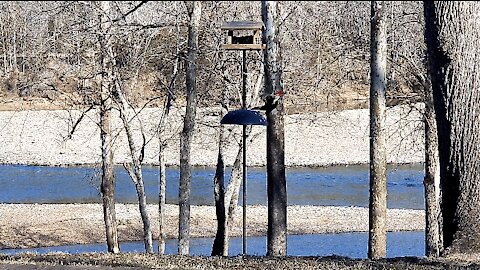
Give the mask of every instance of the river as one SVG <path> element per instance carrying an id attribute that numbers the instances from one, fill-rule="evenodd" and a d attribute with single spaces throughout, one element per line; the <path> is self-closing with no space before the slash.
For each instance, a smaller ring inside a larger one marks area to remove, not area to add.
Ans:
<path id="1" fill-rule="evenodd" d="M 82 166 L 70 167 L 56 167 L 13 165 L 0 165 L 0 203 L 83 203 L 101 202 L 99 189 L 100 181 L 99 168 Z M 353 166 L 337 166 L 314 168 L 290 168 L 286 169 L 287 179 L 288 205 L 312 205 L 357 206 L 368 207 L 369 173 L 367 165 L 355 165 Z M 424 209 L 423 186 L 423 167 L 418 165 L 389 166 L 387 175 L 388 187 L 388 208 Z M 194 205 L 214 205 L 213 186 L 214 167 L 198 167 L 193 170 L 191 200 Z M 266 204 L 266 173 L 265 168 L 248 168 L 247 183 L 248 204 Z M 136 195 L 134 185 L 125 170 L 118 166 L 115 170 L 116 178 L 116 198 L 118 202 L 129 203 L 136 202 Z M 155 203 L 158 197 L 158 167 L 146 166 L 143 170 L 144 179 L 148 202 Z M 177 167 L 169 167 L 167 171 L 167 182 L 166 197 L 167 203 L 177 203 L 178 187 L 179 171 Z M 227 169 L 226 179 L 228 185 L 229 174 Z"/>

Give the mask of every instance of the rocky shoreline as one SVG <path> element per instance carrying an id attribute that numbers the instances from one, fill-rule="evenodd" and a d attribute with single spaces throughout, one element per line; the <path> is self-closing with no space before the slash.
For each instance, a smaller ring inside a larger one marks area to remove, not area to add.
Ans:
<path id="1" fill-rule="evenodd" d="M 101 243 L 105 241 L 103 214 L 101 204 L 0 204 L 0 249 L 17 248 L 30 248 L 44 246 L 51 246 L 94 243 Z M 368 208 L 356 207 L 314 206 L 297 206 L 288 206 L 288 234 L 306 234 L 356 232 L 368 232 Z M 142 224 L 137 204 L 117 204 L 116 209 L 120 241 L 141 241 L 143 232 Z M 397 209 L 388 209 L 387 214 L 387 231 L 418 231 L 424 229 L 424 210 Z M 214 237 L 216 230 L 216 220 L 214 206 L 192 206 L 191 215 L 191 237 Z M 247 207 L 247 234 L 251 236 L 266 235 L 267 225 L 267 206 L 252 205 Z M 166 205 L 166 234 L 169 239 L 177 238 L 178 233 L 178 205 Z M 232 228 L 230 233 L 232 237 L 242 235 L 242 210 L 239 206 L 236 211 Z M 158 238 L 158 205 L 148 205 L 148 211 L 151 218 L 154 238 Z"/>
<path id="2" fill-rule="evenodd" d="M 57 166 L 96 164 L 100 162 L 100 138 L 98 124 L 98 113 L 95 109 L 84 114 L 80 123 L 76 125 L 83 112 L 79 110 L 26 110 L 24 111 L 0 111 L 0 143 L 2 147 L 0 158 L 0 164 L 17 164 Z M 327 166 L 341 164 L 367 164 L 369 157 L 369 111 L 364 109 L 333 112 L 324 112 L 305 115 L 285 115 L 285 166 Z M 421 120 L 420 107 L 397 106 L 387 109 L 388 136 L 387 141 L 387 158 L 389 163 L 419 163 L 424 161 L 423 124 Z M 220 119 L 217 111 L 210 109 L 199 109 L 196 129 L 192 146 L 191 164 L 195 166 L 215 166 L 217 158 L 219 125 Z M 149 164 L 158 164 L 158 121 L 161 111 L 157 108 L 145 108 L 139 114 L 142 125 L 140 129 L 140 121 L 132 121 L 137 141 L 140 145 L 140 130 L 144 131 L 146 142 L 144 163 Z M 179 138 L 178 134 L 182 127 L 182 110 L 173 110 L 161 138 L 166 145 L 165 156 L 167 165 L 176 166 L 179 162 Z M 264 166 L 266 162 L 266 142 L 265 127 L 254 125 L 247 151 L 247 162 L 249 166 Z M 118 115 L 113 120 L 114 148 L 114 161 L 119 164 L 130 161 L 128 146 Z M 238 126 L 226 125 L 230 132 L 228 147 L 225 152 L 227 165 L 231 165 L 236 155 L 241 136 L 241 130 Z"/>
<path id="3" fill-rule="evenodd" d="M 98 113 L 94 109 L 83 115 L 83 119 L 79 124 L 74 125 L 82 114 L 80 110 L 27 110 L 23 111 L 0 111 L 0 142 L 2 149 L 0 156 L 0 164 L 15 164 L 61 166 L 95 164 L 100 161 L 100 138 L 98 126 Z M 348 110 L 344 111 L 286 116 L 285 134 L 286 166 L 323 166 L 368 163 L 369 149 L 368 110 Z M 101 204 L 0 204 L 0 248 L 23 248 L 43 246 L 104 242 L 104 225 Z M 308 206 L 288 206 L 288 229 L 290 234 L 334 233 L 343 232 L 366 232 L 368 228 L 368 209 L 358 207 Z M 389 133 L 388 144 L 388 163 L 418 163 L 423 161 L 423 130 L 419 112 L 408 107 L 396 107 L 388 109 L 387 120 Z M 191 157 L 193 166 L 214 166 L 217 158 L 217 142 L 220 118 L 215 110 L 200 109 Z M 139 121 L 134 121 L 135 133 L 138 138 L 142 129 L 145 133 L 148 142 L 145 149 L 145 164 L 158 164 L 158 150 L 159 140 L 157 132 L 160 109 L 146 108 L 138 114 L 144 127 L 140 128 Z M 120 240 L 141 240 L 142 228 L 137 205 L 117 204 Z M 424 210 L 389 209 L 387 226 L 389 231 L 424 230 Z M 213 206 L 192 206 L 191 237 L 213 237 L 217 223 Z M 172 113 L 161 139 L 168 144 L 165 154 L 168 166 L 178 166 L 179 146 L 178 132 L 181 128 L 181 109 Z M 251 140 L 247 153 L 248 166 L 265 166 L 265 152 L 266 144 L 264 127 L 255 126 L 250 136 Z M 265 206 L 248 206 L 248 235 L 265 235 L 267 223 Z M 114 121 L 114 161 L 119 164 L 129 161 L 128 147 L 120 120 L 117 115 Z M 227 165 L 231 165 L 236 154 L 241 132 L 238 127 L 228 126 L 231 131 L 226 152 Z M 167 205 L 167 237 L 177 238 L 178 205 Z M 155 237 L 158 232 L 158 210 L 156 205 L 148 205 Z M 236 214 L 231 236 L 241 236 L 240 209 Z"/>

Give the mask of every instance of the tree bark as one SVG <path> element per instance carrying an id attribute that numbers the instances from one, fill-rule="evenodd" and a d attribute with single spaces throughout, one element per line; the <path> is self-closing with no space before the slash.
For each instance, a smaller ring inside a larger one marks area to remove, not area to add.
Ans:
<path id="1" fill-rule="evenodd" d="M 224 178 L 225 172 L 225 165 L 223 152 L 226 142 L 225 126 L 221 124 L 220 128 L 217 163 L 216 168 L 216 172 L 214 178 L 214 193 L 217 222 L 217 229 L 211 254 L 213 256 L 228 256 L 228 228 L 226 207 Z M 221 109 L 220 119 L 228 112 L 228 100 L 226 86 L 222 92 Z M 226 68 L 223 72 L 225 76 L 229 76 L 226 73 Z"/>
<path id="2" fill-rule="evenodd" d="M 220 126 L 220 134 L 218 155 L 215 175 L 214 180 L 214 191 L 215 205 L 217 220 L 217 230 L 212 249 L 211 256 L 228 256 L 228 245 L 225 245 L 226 238 L 225 235 L 227 223 L 226 217 L 225 202 L 225 194 L 224 179 L 225 169 L 223 153 L 223 148 L 225 143 L 224 128 Z M 225 251 L 225 246 L 227 248 Z"/>
<path id="3" fill-rule="evenodd" d="M 191 144 L 195 123 L 197 101 L 196 82 L 196 64 L 198 45 L 198 33 L 201 14 L 201 9 L 202 5 L 200 1 L 187 2 L 187 7 L 190 19 L 188 30 L 188 47 L 186 69 L 186 96 L 187 102 L 183 128 L 180 139 L 180 172 L 179 195 L 179 219 L 178 252 L 181 255 L 189 255 L 190 224 L 190 204 L 191 182 L 191 169 L 190 158 Z"/>
<path id="4" fill-rule="evenodd" d="M 287 252 L 287 195 L 285 170 L 284 139 L 284 115 L 283 94 L 281 60 L 281 55 L 278 30 L 279 18 L 279 13 L 276 1 L 262 1 L 262 18 L 265 28 L 263 35 L 263 40 L 266 45 L 266 49 L 264 53 L 265 61 L 265 81 L 267 125 L 267 186 L 268 208 L 267 251 L 267 256 L 285 256 Z"/>
<path id="5" fill-rule="evenodd" d="M 117 83 L 115 90 L 115 94 L 119 107 L 120 113 L 120 117 L 123 123 L 129 145 L 130 153 L 132 160 L 132 165 L 130 166 L 126 164 L 124 166 L 135 185 L 136 189 L 141 217 L 143 224 L 145 249 L 147 253 L 153 253 L 153 246 L 152 235 L 149 216 L 147 210 L 147 205 L 141 164 L 143 158 L 140 151 L 135 144 L 129 120 L 126 113 L 126 101 L 120 88 Z"/>
<path id="6" fill-rule="evenodd" d="M 383 1 L 372 1 L 371 6 L 371 74 L 370 97 L 370 188 L 369 211 L 369 234 L 368 257 L 372 259 L 382 258 L 386 256 L 386 212 L 387 204 L 386 197 L 387 193 L 386 176 L 386 131 L 385 127 L 386 65 L 387 48 L 386 37 L 386 29 L 384 3 Z"/>
<path id="7" fill-rule="evenodd" d="M 119 253 L 119 249 L 117 225 L 115 207 L 115 184 L 113 158 L 111 130 L 111 112 L 112 108 L 111 89 L 113 83 L 112 79 L 113 73 L 111 60 L 108 54 L 107 49 L 110 44 L 110 34 L 107 32 L 111 24 L 108 19 L 108 14 L 110 7 L 110 2 L 106 1 L 100 2 L 101 12 L 101 17 L 99 36 L 98 36 L 100 45 L 101 53 L 100 52 L 102 70 L 101 89 L 100 124 L 101 145 L 102 155 L 102 179 L 101 188 L 103 207 L 104 219 L 106 231 L 107 248 L 108 252 L 115 253 Z"/>
<path id="8" fill-rule="evenodd" d="M 424 116 L 425 134 L 425 177 L 424 181 L 425 195 L 425 216 L 426 220 L 425 237 L 425 252 L 427 257 L 438 257 L 442 249 L 440 229 L 441 220 L 440 207 L 440 182 L 438 152 L 438 145 L 437 130 L 431 85 L 429 82 L 424 84 L 425 92 L 425 112 Z"/>
<path id="9" fill-rule="evenodd" d="M 453 1 L 437 2 L 424 1 L 425 25 L 425 36 L 437 123 L 439 149 L 441 193 L 441 206 L 443 222 L 443 243 L 445 250 L 441 256 L 457 255 L 466 256 L 472 255 L 478 257 L 480 248 L 480 203 L 480 146 L 478 142 L 480 109 L 480 55 L 477 51 L 480 46 L 480 4 L 476 2 Z"/>
<path id="10" fill-rule="evenodd" d="M 227 187 L 224 200 L 225 204 L 225 209 L 226 213 L 225 216 L 226 222 L 223 241 L 224 245 L 223 249 L 224 253 L 224 256 L 228 255 L 229 243 L 229 236 L 230 228 L 234 223 L 234 219 L 235 213 L 238 208 L 239 195 L 240 187 L 242 182 L 241 163 L 243 155 L 243 146 L 239 144 L 239 148 L 234 162 L 232 168 L 230 176 L 230 180 Z"/>
<path id="11" fill-rule="evenodd" d="M 158 254 L 163 255 L 165 254 L 165 240 L 166 236 L 165 229 L 165 219 L 166 197 L 166 170 L 164 152 L 162 143 L 159 139 L 159 209 L 158 207 L 159 214 L 159 229 L 158 250 Z"/>
<path id="12" fill-rule="evenodd" d="M 132 161 L 131 165 L 124 164 L 124 166 L 135 185 L 139 205 L 139 209 L 143 225 L 145 251 L 148 253 L 153 253 L 153 242 L 150 219 L 147 209 L 147 204 L 142 169 L 143 153 L 144 151 L 138 148 L 135 142 L 131 126 L 127 114 L 127 102 L 123 93 L 118 77 L 117 76 L 116 85 L 113 89 L 114 97 L 117 103 L 121 118 L 125 131 L 129 146 L 130 154 Z M 113 60 L 113 51 L 111 51 L 112 58 Z M 144 143 L 141 147 L 145 147 Z"/>

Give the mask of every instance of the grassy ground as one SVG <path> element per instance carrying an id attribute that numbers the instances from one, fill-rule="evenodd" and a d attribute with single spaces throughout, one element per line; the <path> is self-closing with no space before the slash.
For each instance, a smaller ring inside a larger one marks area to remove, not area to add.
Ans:
<path id="1" fill-rule="evenodd" d="M 33 264 L 64 265 L 90 265 L 110 267 L 131 267 L 135 269 L 252 269 L 300 269 L 304 270 L 313 269 L 396 269 L 400 270 L 413 269 L 480 269 L 480 264 L 472 262 L 465 262 L 439 259 L 435 260 L 420 258 L 410 257 L 383 259 L 375 261 L 363 259 L 352 259 L 344 257 L 285 257 L 281 258 L 246 256 L 248 257 L 210 257 L 190 256 L 168 255 L 163 256 L 140 254 L 131 254 L 127 253 L 115 255 L 109 254 L 89 253 L 85 254 L 68 255 L 66 254 L 49 254 L 45 255 L 27 254 L 11 256 L 4 255 L 0 255 L 0 261 L 3 265 L 11 263 Z"/>

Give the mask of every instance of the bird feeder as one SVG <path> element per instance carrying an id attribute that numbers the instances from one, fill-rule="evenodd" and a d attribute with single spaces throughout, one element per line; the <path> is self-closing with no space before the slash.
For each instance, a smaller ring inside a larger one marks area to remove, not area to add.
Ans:
<path id="1" fill-rule="evenodd" d="M 226 50 L 242 50 L 242 109 L 228 112 L 221 120 L 221 124 L 227 124 L 242 125 L 243 163 L 243 174 L 242 179 L 243 193 L 242 197 L 243 205 L 243 226 L 242 249 L 242 255 L 246 256 L 246 238 L 247 234 L 246 229 L 246 192 L 247 188 L 246 169 L 246 138 L 246 125 L 260 125 L 265 126 L 267 125 L 267 121 L 263 115 L 257 111 L 247 109 L 246 98 L 246 80 L 247 72 L 246 51 L 251 50 L 263 50 L 266 46 L 262 42 L 262 28 L 263 24 L 261 22 L 247 21 L 231 21 L 224 23 L 221 27 L 221 29 L 224 33 L 225 39 L 222 48 Z"/>
<path id="2" fill-rule="evenodd" d="M 225 40 L 221 48 L 228 50 L 260 50 L 265 48 L 265 46 L 262 42 L 262 23 L 253 21 L 229 21 L 231 22 L 226 22 L 221 26 L 221 30 L 224 32 Z"/>

